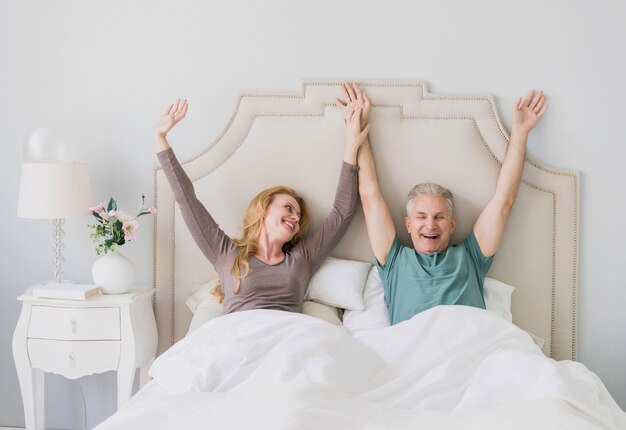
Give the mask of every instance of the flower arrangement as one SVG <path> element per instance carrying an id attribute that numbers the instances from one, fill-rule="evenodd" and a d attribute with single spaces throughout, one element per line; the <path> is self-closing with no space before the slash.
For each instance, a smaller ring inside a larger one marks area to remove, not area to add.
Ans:
<path id="1" fill-rule="evenodd" d="M 111 197 L 107 205 L 101 203 L 91 208 L 90 209 L 98 224 L 91 224 L 88 226 L 94 230 L 91 235 L 97 255 L 101 255 L 116 251 L 117 247 L 137 238 L 137 232 L 139 225 L 137 219 L 141 216 L 156 213 L 155 207 L 144 207 L 145 197 L 143 194 L 140 208 L 137 214 L 133 217 L 130 216 L 118 209 L 116 200 Z"/>

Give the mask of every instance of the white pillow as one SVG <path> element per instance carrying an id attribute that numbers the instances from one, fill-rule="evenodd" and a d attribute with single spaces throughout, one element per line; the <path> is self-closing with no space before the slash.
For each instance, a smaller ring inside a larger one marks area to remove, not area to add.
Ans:
<path id="1" fill-rule="evenodd" d="M 212 293 L 217 284 L 219 280 L 217 278 L 212 280 L 208 281 L 197 284 L 190 289 L 194 292 L 185 302 L 190 311 L 195 314 L 196 311 L 199 305 L 208 298 L 214 297 Z"/>
<path id="2" fill-rule="evenodd" d="M 508 321 L 512 323 L 511 301 L 515 287 L 492 278 L 486 277 L 484 284 L 484 297 L 487 310 L 501 316 Z M 542 349 L 545 343 L 544 339 L 526 330 L 525 331 L 539 348 Z"/>
<path id="3" fill-rule="evenodd" d="M 328 257 L 314 274 L 309 283 L 306 299 L 315 301 L 344 309 L 355 310 L 364 310 L 363 295 L 363 291 L 368 273 L 371 267 L 371 263 Z"/>
<path id="4" fill-rule="evenodd" d="M 352 334 L 362 330 L 369 330 L 386 327 L 390 326 L 389 312 L 384 297 L 384 290 L 377 266 L 373 266 L 369 271 L 365 285 L 363 294 L 365 309 L 361 311 L 355 310 L 345 310 L 343 320 L 344 327 Z"/>
<path id="5" fill-rule="evenodd" d="M 214 318 L 224 314 L 223 305 L 219 301 L 212 293 L 219 279 L 214 279 L 196 287 L 193 295 L 186 300 L 186 304 L 193 314 L 192 320 L 187 333 L 187 335 L 206 322 Z"/>
<path id="6" fill-rule="evenodd" d="M 194 314 L 187 333 L 188 334 L 194 331 L 194 330 L 210 320 L 223 315 L 224 313 L 223 304 L 219 303 L 218 299 L 212 295 L 206 298 L 197 308 Z"/>
<path id="7" fill-rule="evenodd" d="M 501 316 L 508 321 L 512 323 L 511 302 L 511 298 L 515 287 L 504 283 L 495 279 L 486 277 L 484 283 L 484 297 L 487 310 Z"/>
<path id="8" fill-rule="evenodd" d="M 531 332 L 525 330 L 525 331 L 531 338 L 536 345 L 542 350 L 545 343 L 545 340 Z"/>
<path id="9" fill-rule="evenodd" d="M 334 325 L 338 325 L 342 323 L 338 315 L 338 309 L 335 307 L 320 303 L 311 301 L 304 301 L 302 313 L 310 316 L 319 318 L 328 322 Z"/>

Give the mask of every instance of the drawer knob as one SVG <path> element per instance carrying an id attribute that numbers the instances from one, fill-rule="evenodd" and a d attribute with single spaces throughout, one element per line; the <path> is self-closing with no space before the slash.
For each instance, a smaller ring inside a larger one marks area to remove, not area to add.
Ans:
<path id="1" fill-rule="evenodd" d="M 70 320 L 71 327 L 72 333 L 72 334 L 76 334 L 77 332 L 77 320 L 74 318 Z"/>
<path id="2" fill-rule="evenodd" d="M 69 360 L 69 366 L 71 369 L 75 369 L 75 354 L 74 352 L 70 352 L 68 356 Z"/>

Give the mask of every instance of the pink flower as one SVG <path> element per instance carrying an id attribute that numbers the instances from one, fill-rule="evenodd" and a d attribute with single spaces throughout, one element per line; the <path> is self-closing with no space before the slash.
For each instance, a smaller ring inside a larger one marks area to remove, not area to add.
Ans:
<path id="1" fill-rule="evenodd" d="M 121 211 L 117 211 L 116 214 L 116 218 L 124 223 L 125 222 L 131 220 L 131 217 L 127 214 Z"/>
<path id="2" fill-rule="evenodd" d="M 124 222 L 122 228 L 124 235 L 125 241 L 129 241 L 133 240 L 137 238 L 137 233 L 138 227 L 139 225 L 137 221 L 133 219 L 134 220 L 129 220 Z"/>
<path id="3" fill-rule="evenodd" d="M 103 211 L 104 209 L 104 203 L 101 203 L 96 206 L 89 208 L 89 211 L 99 213 Z"/>
<path id="4" fill-rule="evenodd" d="M 156 208 L 152 206 L 153 207 L 150 207 L 147 209 L 149 213 L 153 214 L 156 213 Z"/>

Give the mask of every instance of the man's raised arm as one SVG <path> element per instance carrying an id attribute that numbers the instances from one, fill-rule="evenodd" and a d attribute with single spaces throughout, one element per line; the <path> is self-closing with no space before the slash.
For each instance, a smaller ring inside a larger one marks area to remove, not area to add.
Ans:
<path id="1" fill-rule="evenodd" d="M 396 235 L 396 230 L 388 206 L 380 192 L 374 160 L 369 138 L 366 138 L 358 153 L 357 162 L 359 166 L 359 192 L 364 212 L 369 241 L 376 258 L 381 265 L 385 263 L 387 259 L 389 251 Z"/>
<path id="2" fill-rule="evenodd" d="M 545 95 L 540 91 L 536 94 L 532 89 L 524 100 L 518 99 L 512 113 L 512 129 L 509 143 L 498 178 L 494 195 L 480 215 L 474 226 L 474 233 L 483 255 L 489 257 L 494 256 L 500 245 L 509 216 L 517 195 L 523 171 L 526 151 L 527 136 L 549 107 L 545 103 Z"/>

